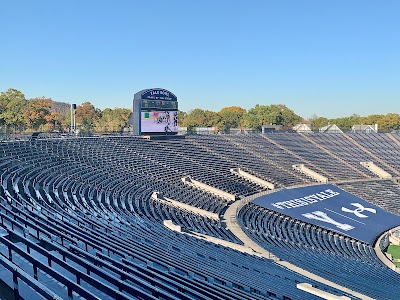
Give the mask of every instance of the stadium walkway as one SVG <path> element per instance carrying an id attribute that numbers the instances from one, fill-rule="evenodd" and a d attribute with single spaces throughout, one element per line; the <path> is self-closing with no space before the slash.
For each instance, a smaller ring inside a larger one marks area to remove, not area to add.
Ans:
<path id="1" fill-rule="evenodd" d="M 228 208 L 225 213 L 222 221 L 225 222 L 227 228 L 238 238 L 242 241 L 245 246 L 260 254 L 264 257 L 270 259 L 276 259 L 276 257 L 249 238 L 236 222 L 236 212 L 239 205 L 241 201 L 234 201 Z"/>
<path id="2" fill-rule="evenodd" d="M 286 261 L 282 261 L 278 258 L 260 246 L 248 237 L 236 221 L 236 213 L 237 209 L 240 204 L 240 200 L 232 203 L 228 208 L 225 213 L 222 221 L 225 222 L 227 228 L 248 247 L 261 254 L 264 258 L 273 259 L 277 263 L 297 273 L 301 274 L 306 277 L 324 284 L 332 287 L 336 289 L 344 292 L 350 295 L 357 297 L 361 299 L 372 300 L 373 298 L 367 296 L 360 293 L 334 283 L 321 277 L 296 266 Z"/>

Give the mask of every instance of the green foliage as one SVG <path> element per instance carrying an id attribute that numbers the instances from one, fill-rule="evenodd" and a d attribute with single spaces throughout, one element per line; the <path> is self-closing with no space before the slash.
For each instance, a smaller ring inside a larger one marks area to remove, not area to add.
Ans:
<path id="1" fill-rule="evenodd" d="M 35 98 L 27 101 L 27 102 L 22 113 L 23 120 L 25 125 L 29 127 L 32 127 L 36 129 L 40 126 L 46 124 L 48 120 L 48 116 L 50 116 L 51 100 L 43 98 Z"/>
<path id="2" fill-rule="evenodd" d="M 76 123 L 82 131 L 90 131 L 94 128 L 100 117 L 100 110 L 96 109 L 90 102 L 85 102 L 80 105 L 77 106 L 76 111 Z"/>
<path id="3" fill-rule="evenodd" d="M 353 125 L 371 125 L 378 124 L 379 130 L 385 131 L 400 130 L 400 115 L 398 114 L 390 113 L 386 115 L 375 114 L 364 117 L 354 114 L 352 116 L 346 117 L 337 118 L 329 119 L 322 117 L 312 116 L 309 120 L 311 124 L 313 130 L 317 130 L 322 127 L 329 124 L 336 124 L 340 128 L 345 131 L 350 131 Z"/>
<path id="4" fill-rule="evenodd" d="M 219 122 L 220 121 L 220 117 L 218 113 L 198 108 L 195 109 L 190 111 L 189 111 L 184 120 L 183 125 L 189 127 L 187 128 L 198 127 L 209 127 L 216 126 Z"/>
<path id="5" fill-rule="evenodd" d="M 383 116 L 376 121 L 380 129 L 385 130 L 399 130 L 400 128 L 400 115 L 398 114 L 390 113 L 384 116 Z"/>
<path id="6" fill-rule="evenodd" d="M 277 121 L 277 125 L 283 125 L 283 128 L 288 129 L 290 129 L 295 125 L 303 121 L 303 118 L 298 115 L 294 113 L 294 111 L 289 109 L 285 106 L 279 105 L 282 107 L 281 112 L 282 110 L 282 115 L 278 114 L 276 119 Z"/>
<path id="7" fill-rule="evenodd" d="M 385 116 L 386 115 L 375 114 L 374 115 L 370 115 L 365 117 L 360 117 L 360 120 L 361 124 L 369 124 L 367 125 L 375 124 L 379 123 L 380 119 L 384 118 Z"/>
<path id="8" fill-rule="evenodd" d="M 282 125 L 284 129 L 290 129 L 295 125 L 305 121 L 284 105 L 257 105 L 253 108 L 246 110 L 237 106 L 226 107 L 217 112 L 197 108 L 188 112 L 178 111 L 178 118 L 179 126 L 188 127 L 189 132 L 193 127 L 215 127 L 217 131 L 227 131 L 231 128 L 237 128 L 246 127 L 261 130 L 263 125 Z M 16 128 L 24 126 L 31 130 L 36 130 L 45 126 L 50 130 L 68 130 L 70 123 L 70 104 L 55 101 L 44 97 L 27 100 L 22 92 L 12 88 L 0 93 L 0 125 L 5 125 Z M 83 131 L 119 131 L 125 127 L 131 112 L 129 109 L 121 108 L 99 110 L 89 102 L 85 102 L 77 106 L 76 119 L 78 128 Z M 355 114 L 345 117 L 329 119 L 324 117 L 313 116 L 308 120 L 313 130 L 317 130 L 322 127 L 329 124 L 335 124 L 343 130 L 350 130 L 352 126 L 362 124 L 367 125 L 378 124 L 380 130 L 389 131 L 400 129 L 400 114 L 390 113 L 386 115 L 375 114 L 363 117 Z"/>
<path id="9" fill-rule="evenodd" d="M 185 112 L 179 110 L 178 113 L 178 125 L 181 126 L 186 126 L 184 125 L 185 121 L 185 120 L 188 114 Z"/>
<path id="10" fill-rule="evenodd" d="M 121 131 L 126 125 L 128 120 L 131 113 L 131 110 L 123 108 L 117 108 L 113 109 L 107 108 L 101 112 L 100 117 L 96 125 L 96 131 L 110 132 L 115 131 Z"/>
<path id="11" fill-rule="evenodd" d="M 285 129 L 289 129 L 297 123 L 301 122 L 302 118 L 289 109 L 284 105 L 272 105 L 266 106 L 257 104 L 254 108 L 250 109 L 243 117 L 244 125 L 247 127 L 253 128 L 261 131 L 262 125 L 282 125 Z"/>
<path id="12" fill-rule="evenodd" d="M 320 128 L 329 124 L 329 120 L 327 118 L 314 116 L 309 120 L 311 121 L 310 125 L 312 130 L 318 130 Z"/>
<path id="13" fill-rule="evenodd" d="M 362 117 L 358 116 L 360 115 L 352 114 L 354 115 L 348 117 L 344 117 L 332 119 L 329 120 L 330 125 L 331 124 L 335 124 L 340 128 L 343 130 L 350 130 L 354 124 L 355 125 L 365 124 L 367 123 L 363 123 Z"/>
<path id="14" fill-rule="evenodd" d="M 218 113 L 220 117 L 220 121 L 218 125 L 218 127 L 223 129 L 224 130 L 228 130 L 231 128 L 240 128 L 243 124 L 243 117 L 246 112 L 246 110 L 240 107 L 236 106 L 230 106 L 232 107 L 228 107 L 224 108 Z"/>
<path id="15" fill-rule="evenodd" d="M 0 93 L 0 121 L 2 124 L 18 126 L 22 125 L 24 122 L 22 114 L 27 103 L 27 101 L 23 93 L 15 89 L 10 88 L 5 92 Z"/>

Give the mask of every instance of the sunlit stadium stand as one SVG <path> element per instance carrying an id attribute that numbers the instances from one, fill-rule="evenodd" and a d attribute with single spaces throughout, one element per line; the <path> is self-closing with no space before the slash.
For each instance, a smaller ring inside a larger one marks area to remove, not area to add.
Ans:
<path id="1" fill-rule="evenodd" d="M 388 180 L 379 180 L 366 183 L 360 182 L 355 182 L 339 184 L 339 187 L 347 191 L 381 207 L 390 212 L 400 215 L 400 185 L 392 181 Z"/>
<path id="2" fill-rule="evenodd" d="M 292 164 L 305 165 L 341 188 L 392 213 L 400 215 L 400 185 L 394 180 L 382 180 L 359 163 L 363 161 L 371 161 L 395 177 L 400 168 L 399 162 L 391 158 L 400 152 L 400 145 L 387 135 L 375 134 L 371 135 L 351 134 L 351 138 L 363 147 L 358 147 L 340 134 L 324 134 L 273 133 L 268 134 L 188 136 L 184 139 L 173 138 L 160 140 L 128 136 L 104 136 L 82 137 L 40 134 L 28 141 L 0 141 L 0 279 L 14 296 L 24 299 L 206 299 L 321 299 L 296 286 L 301 283 L 306 283 L 327 294 L 349 297 L 353 299 L 362 298 L 306 276 L 280 264 L 278 260 L 286 261 L 365 297 L 380 299 L 400 299 L 400 274 L 389 269 L 377 256 L 372 245 L 354 239 L 258 206 L 246 200 L 287 187 L 315 185 L 318 181 L 292 169 Z M 215 193 L 186 184 L 180 179 L 188 177 L 231 195 L 243 204 L 237 212 L 236 221 L 249 237 L 274 255 L 275 260 L 245 253 L 210 241 L 222 240 L 243 247 L 243 241 L 228 229 L 223 216 L 231 203 Z M 165 219 L 181 228 L 182 234 L 164 226 Z M 247 176 L 239 176 L 230 169 L 242 169 Z M 162 194 L 160 200 L 154 197 L 155 192 Z M 211 239 L 196 238 L 196 234 Z M 175 201 L 186 205 L 176 205 Z"/>
<path id="3" fill-rule="evenodd" d="M 348 136 L 355 141 L 360 145 L 365 148 L 378 160 L 383 162 L 387 164 L 391 167 L 388 171 L 391 175 L 396 176 L 400 176 L 400 163 L 397 158 L 400 153 L 400 145 L 391 139 L 388 135 L 384 134 L 377 134 L 372 133 L 370 134 L 349 134 Z"/>
<path id="4" fill-rule="evenodd" d="M 335 156 L 339 159 L 343 160 L 349 164 L 354 168 L 363 173 L 369 177 L 374 175 L 364 168 L 360 167 L 360 162 L 372 161 L 378 166 L 385 170 L 386 168 L 380 162 L 375 160 L 372 156 L 367 153 L 348 140 L 343 134 L 315 134 L 311 135 L 308 135 L 305 137 L 317 143 L 321 148 L 326 149 L 330 153 Z"/>
<path id="5" fill-rule="evenodd" d="M 335 180 L 351 178 L 364 178 L 369 177 L 365 174 L 361 174 L 348 166 L 336 157 L 331 155 L 323 149 L 324 143 L 318 144 L 314 144 L 307 138 L 310 134 L 306 135 L 298 134 L 272 134 L 267 137 L 285 148 L 291 151 L 303 161 L 300 163 L 293 162 L 293 164 L 299 164 L 303 163 L 321 175 L 326 176 L 330 181 Z M 340 135 L 336 133 L 333 137 L 332 134 L 320 134 L 318 135 L 328 136 L 332 138 Z"/>

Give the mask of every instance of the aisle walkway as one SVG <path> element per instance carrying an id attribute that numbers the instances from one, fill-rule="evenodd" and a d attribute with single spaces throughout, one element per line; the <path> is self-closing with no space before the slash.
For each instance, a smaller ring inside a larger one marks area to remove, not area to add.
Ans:
<path id="1" fill-rule="evenodd" d="M 236 222 L 236 211 L 239 205 L 240 205 L 240 201 L 236 201 L 230 205 L 226 211 L 223 217 L 222 222 L 226 223 L 226 228 L 232 232 L 236 237 L 242 241 L 245 246 L 262 255 L 263 257 L 271 259 L 275 259 L 276 257 L 260 246 L 255 242 L 248 237 Z"/>

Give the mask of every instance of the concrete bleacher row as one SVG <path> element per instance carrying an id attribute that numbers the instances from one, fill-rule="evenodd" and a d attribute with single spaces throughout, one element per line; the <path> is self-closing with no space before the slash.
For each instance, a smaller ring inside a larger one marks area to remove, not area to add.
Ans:
<path id="1" fill-rule="evenodd" d="M 210 208 L 216 213 L 221 207 L 209 205 L 211 195 L 182 185 L 174 185 L 153 175 L 156 170 L 138 169 L 135 156 L 125 155 L 119 152 L 102 154 L 102 147 L 109 148 L 98 139 L 71 139 L 67 140 L 39 140 L 34 144 L 23 142 L 1 144 L 1 162 L 0 214 L 1 218 L 0 254 L 2 265 L 19 266 L 9 271 L 4 267 L 0 273 L 1 278 L 9 287 L 19 287 L 14 291 L 26 299 L 51 298 L 57 295 L 63 299 L 80 296 L 89 299 L 129 299 L 133 298 L 192 299 L 309 299 L 314 297 L 296 288 L 298 282 L 308 282 L 333 294 L 340 292 L 287 270 L 271 261 L 259 258 L 167 230 L 161 223 L 161 219 L 172 219 L 187 229 L 239 243 L 222 225 L 208 219 L 172 208 L 150 200 L 151 193 L 155 190 L 165 191 L 170 187 L 172 193 L 179 191 L 197 199 L 194 204 L 204 209 Z M 33 282 L 27 286 L 21 279 L 27 277 Z M 41 283 L 45 284 L 48 290 L 41 289 Z M 225 202 L 214 199 L 220 206 Z"/>

